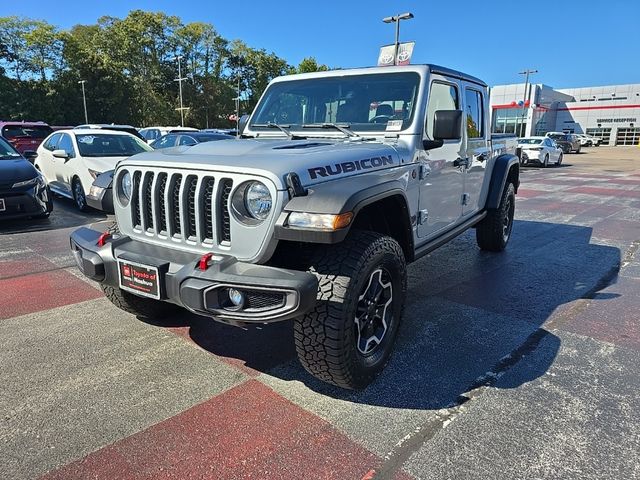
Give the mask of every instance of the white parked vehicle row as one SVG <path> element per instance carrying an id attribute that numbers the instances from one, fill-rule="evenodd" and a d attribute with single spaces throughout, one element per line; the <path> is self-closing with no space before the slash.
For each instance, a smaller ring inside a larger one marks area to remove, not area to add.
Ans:
<path id="1" fill-rule="evenodd" d="M 141 152 L 153 150 L 145 142 L 129 133 L 102 129 L 74 129 L 57 131 L 46 138 L 37 150 L 38 155 L 34 163 L 36 167 L 43 175 L 54 193 L 73 199 L 80 210 L 85 211 L 89 209 L 86 199 L 86 195 L 89 191 L 94 180 L 102 173 L 109 170 L 113 170 L 119 161 Z"/>
<path id="2" fill-rule="evenodd" d="M 548 137 L 536 136 L 538 137 L 528 137 L 519 139 L 518 147 L 522 149 L 522 162 L 524 165 L 532 163 L 537 163 L 546 167 L 552 162 L 559 166 L 562 162 L 563 158 L 563 151 L 552 138 Z"/>

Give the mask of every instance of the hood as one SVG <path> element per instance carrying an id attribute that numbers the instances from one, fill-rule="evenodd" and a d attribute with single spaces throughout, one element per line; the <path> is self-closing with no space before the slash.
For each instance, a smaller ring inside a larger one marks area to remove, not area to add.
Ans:
<path id="1" fill-rule="evenodd" d="M 34 166 L 29 162 L 21 157 L 14 160 L 0 160 L 0 186 L 12 185 L 15 183 L 31 179 L 36 177 L 38 173 Z"/>
<path id="2" fill-rule="evenodd" d="M 86 166 L 90 169 L 102 173 L 110 170 L 114 170 L 118 162 L 119 162 L 129 157 L 123 157 L 82 157 Z"/>
<path id="3" fill-rule="evenodd" d="M 227 140 L 203 143 L 190 147 L 179 147 L 138 154 L 128 160 L 126 164 L 164 165 L 176 168 L 197 168 L 259 174 L 278 177 L 280 186 L 284 185 L 284 177 L 291 172 L 297 173 L 303 185 L 307 186 L 345 176 L 396 166 L 409 159 L 408 149 L 380 141 L 350 141 L 321 138 L 303 140 L 255 139 Z"/>

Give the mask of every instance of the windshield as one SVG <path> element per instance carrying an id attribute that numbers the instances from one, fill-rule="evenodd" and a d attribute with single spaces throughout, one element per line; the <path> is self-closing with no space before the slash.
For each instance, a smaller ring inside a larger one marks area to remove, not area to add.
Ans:
<path id="1" fill-rule="evenodd" d="M 540 144 L 542 141 L 542 139 L 523 138 L 524 139 L 520 139 L 519 142 L 521 144 Z"/>
<path id="2" fill-rule="evenodd" d="M 2 128 L 2 136 L 8 139 L 21 138 L 26 138 L 43 139 L 54 131 L 48 126 L 32 126 L 12 125 L 8 125 Z"/>
<path id="3" fill-rule="evenodd" d="M 332 123 L 349 126 L 353 131 L 385 131 L 389 127 L 395 131 L 403 130 L 411 124 L 420 81 L 419 75 L 414 72 L 371 74 L 307 79 L 278 82 L 269 87 L 264 97 L 256 108 L 256 114 L 251 118 L 250 129 L 267 129 L 269 124 L 278 124 L 296 130 L 305 125 L 317 125 L 321 129 L 321 124 Z"/>
<path id="4" fill-rule="evenodd" d="M 19 158 L 22 156 L 6 141 L 0 137 L 0 160 L 5 160 Z"/>
<path id="5" fill-rule="evenodd" d="M 129 135 L 108 134 L 76 134 L 76 138 L 80 155 L 84 157 L 106 157 L 129 156 L 146 151 L 150 151 L 153 149 L 137 138 Z"/>

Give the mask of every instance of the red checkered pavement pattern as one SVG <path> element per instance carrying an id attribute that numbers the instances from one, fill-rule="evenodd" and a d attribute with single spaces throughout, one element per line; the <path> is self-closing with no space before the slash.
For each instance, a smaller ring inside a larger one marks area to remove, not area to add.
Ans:
<path id="1" fill-rule="evenodd" d="M 542 390 L 562 376 L 558 366 L 573 359 L 569 345 L 589 345 L 589 352 L 615 351 L 620 365 L 634 366 L 640 350 L 640 253 L 640 168 L 630 172 L 609 172 L 567 167 L 524 170 L 517 202 L 517 216 L 512 241 L 504 255 L 489 255 L 478 251 L 471 231 L 410 267 L 405 319 L 394 356 L 382 376 L 364 392 L 349 392 L 321 383 L 310 376 L 297 364 L 289 322 L 245 331 L 186 313 L 150 324 L 118 310 L 104 298 L 98 286 L 80 275 L 68 250 L 68 235 L 77 226 L 0 233 L 0 358 L 2 362 L 0 405 L 0 478 L 61 479 L 325 479 L 498 478 L 478 467 L 484 455 L 490 465 L 494 449 L 477 445 L 487 433 L 458 432 L 466 420 L 491 409 L 481 405 L 494 395 L 503 400 L 534 387 Z M 503 469 L 504 478 L 535 478 L 525 455 L 518 470 Z M 625 433 L 633 450 L 639 430 L 636 422 Z M 564 475 L 560 462 L 536 473 Z M 624 449 L 617 460 L 604 456 L 599 463 L 624 462 Z M 633 406 L 632 394 L 623 389 L 618 395 Z M 547 441 L 561 450 L 567 446 L 553 437 Z M 527 427 L 510 425 L 514 436 Z M 454 456 L 463 451 L 471 466 Z M 580 429 L 589 450 L 590 434 Z M 535 422 L 525 415 L 513 422 Z M 614 466 L 625 473 L 626 464 Z"/>

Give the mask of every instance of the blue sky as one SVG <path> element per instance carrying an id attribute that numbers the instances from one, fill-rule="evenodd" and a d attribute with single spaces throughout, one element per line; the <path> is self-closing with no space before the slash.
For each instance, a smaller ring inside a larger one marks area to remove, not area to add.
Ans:
<path id="1" fill-rule="evenodd" d="M 529 67 L 540 71 L 532 80 L 559 88 L 631 83 L 640 83 L 640 56 L 638 52 L 640 27 L 640 0 L 579 1 L 545 0 L 460 0 L 453 2 L 438 0 L 406 1 L 356 0 L 295 1 L 285 0 L 258 1 L 172 0 L 135 1 L 112 0 L 55 1 L 32 0 L 23 2 L 1 2 L 0 16 L 15 15 L 44 19 L 65 29 L 79 23 L 93 23 L 102 15 L 123 17 L 132 9 L 159 11 L 179 16 L 184 22 L 205 21 L 213 24 L 220 34 L 229 39 L 241 39 L 254 48 L 265 48 L 295 64 L 308 55 L 332 67 L 355 67 L 375 64 L 379 46 L 394 41 L 393 27 L 380 21 L 385 16 L 410 11 L 415 14 L 415 19 L 401 22 L 401 40 L 416 40 L 413 63 L 436 63 L 473 74 L 493 85 L 520 81 L 519 71 Z"/>

